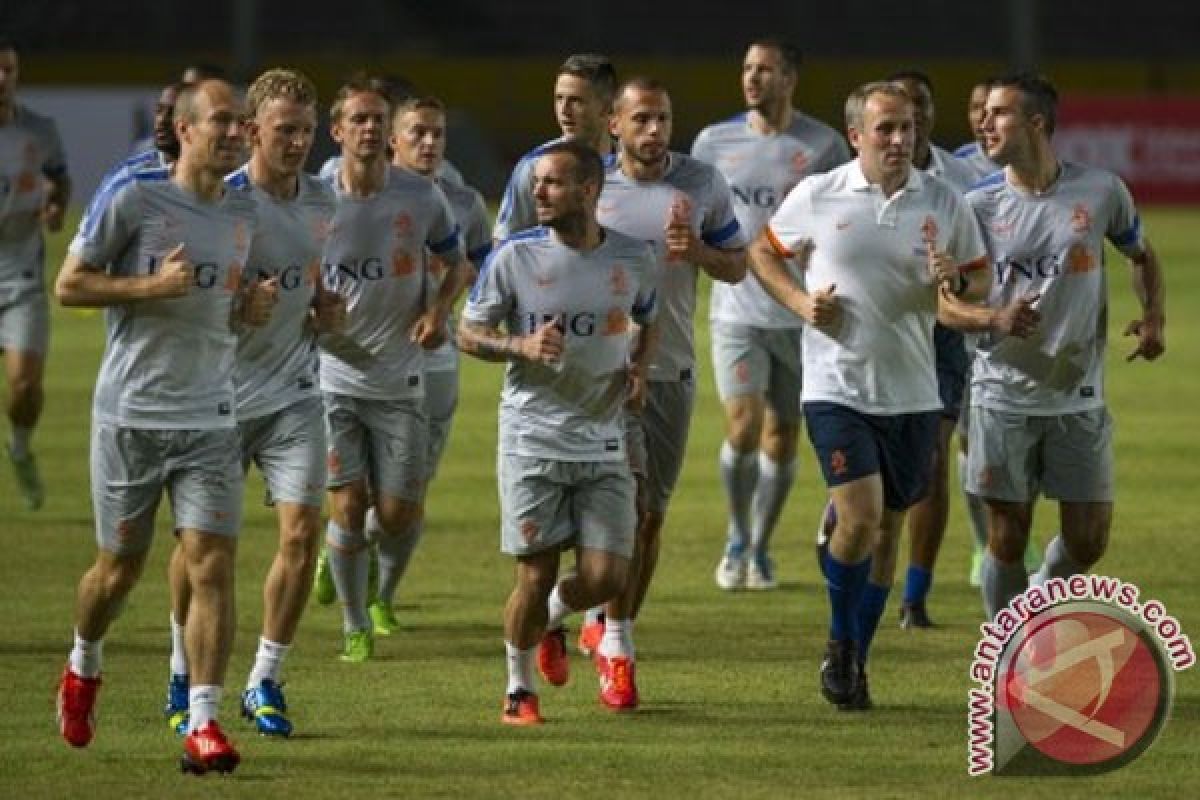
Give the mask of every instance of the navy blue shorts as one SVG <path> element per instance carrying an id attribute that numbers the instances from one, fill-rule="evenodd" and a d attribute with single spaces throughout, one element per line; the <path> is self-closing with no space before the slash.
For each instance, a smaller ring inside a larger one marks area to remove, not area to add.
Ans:
<path id="1" fill-rule="evenodd" d="M 873 474 L 879 474 L 882 480 L 885 506 L 890 511 L 904 511 L 926 494 L 933 450 L 935 446 L 940 415 L 937 411 L 890 415 L 864 414 L 846 406 L 825 402 L 810 402 L 803 405 L 806 425 L 827 485 L 832 488 Z"/>
<path id="2" fill-rule="evenodd" d="M 933 330 L 936 361 L 936 371 L 939 396 L 942 403 L 942 416 L 952 420 L 959 420 L 966 385 L 967 373 L 970 364 L 965 345 L 963 334 L 946 327 L 936 322 Z"/>

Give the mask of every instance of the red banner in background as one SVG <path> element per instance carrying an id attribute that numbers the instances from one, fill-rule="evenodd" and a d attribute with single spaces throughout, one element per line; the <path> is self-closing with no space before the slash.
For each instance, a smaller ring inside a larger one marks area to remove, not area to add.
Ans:
<path id="1" fill-rule="evenodd" d="M 1117 173 L 1124 179 L 1139 203 L 1200 203 L 1200 97 L 1068 97 L 1060 100 L 1055 145 L 1060 158 L 1105 168 Z"/>

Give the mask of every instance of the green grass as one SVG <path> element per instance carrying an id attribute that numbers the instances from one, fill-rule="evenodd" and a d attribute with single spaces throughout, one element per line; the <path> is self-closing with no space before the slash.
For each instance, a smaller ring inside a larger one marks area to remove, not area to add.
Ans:
<path id="1" fill-rule="evenodd" d="M 814 517 L 823 492 L 806 443 L 797 485 L 775 540 L 781 591 L 731 596 L 715 590 L 711 575 L 723 538 L 723 499 L 714 470 L 722 423 L 712 389 L 703 324 L 698 336 L 702 376 L 687 464 L 669 517 L 659 574 L 638 630 L 643 711 L 620 718 L 599 709 L 591 668 L 578 656 L 567 688 L 542 690 L 543 712 L 551 722 L 538 730 L 511 730 L 497 723 L 504 675 L 500 612 L 511 581 L 511 563 L 499 554 L 494 475 L 495 412 L 501 369 L 467 360 L 463 373 L 463 400 L 441 476 L 431 491 L 426 537 L 401 590 L 403 633 L 378 643 L 376 661 L 358 667 L 337 662 L 340 616 L 330 608 L 311 608 L 285 669 L 298 735 L 287 742 L 261 740 L 235 718 L 235 697 L 251 661 L 258 631 L 261 581 L 276 540 L 257 476 L 251 478 L 239 565 L 239 630 L 222 716 L 244 753 L 243 765 L 232 777 L 187 778 L 175 770 L 179 746 L 160 716 L 167 670 L 166 535 L 157 542 L 143 581 L 108 637 L 98 736 L 86 751 L 73 751 L 59 739 L 53 721 L 53 689 L 70 643 L 74 584 L 95 553 L 86 469 L 90 394 L 103 341 L 102 318 L 57 310 L 48 380 L 48 403 L 36 443 L 50 491 L 46 507 L 36 515 L 21 510 L 8 472 L 0 465 L 3 623 L 0 632 L 0 796 L 18 798 L 265 797 L 393 796 L 416 797 L 721 797 L 1086 796 L 1179 797 L 1200 787 L 1200 687 L 1194 671 L 1179 675 L 1174 716 L 1149 754 L 1122 771 L 1092 779 L 967 779 L 965 705 L 968 665 L 981 615 L 979 597 L 965 584 L 969 539 L 957 499 L 930 608 L 942 627 L 928 634 L 901 632 L 890 607 L 873 652 L 874 713 L 846 717 L 828 708 L 816 692 L 816 672 L 825 634 L 827 604 L 812 556 Z M 1200 644 L 1195 456 L 1200 412 L 1200 250 L 1196 243 L 1197 212 L 1157 210 L 1147 214 L 1147 227 L 1167 267 L 1169 294 L 1168 353 L 1162 362 L 1126 364 L 1119 330 L 1134 310 L 1124 267 L 1114 260 L 1110 401 L 1117 423 L 1118 503 L 1111 548 L 1098 570 L 1138 583 L 1146 596 L 1158 597 Z M 1055 525 L 1046 511 L 1037 527 L 1044 533 Z"/>

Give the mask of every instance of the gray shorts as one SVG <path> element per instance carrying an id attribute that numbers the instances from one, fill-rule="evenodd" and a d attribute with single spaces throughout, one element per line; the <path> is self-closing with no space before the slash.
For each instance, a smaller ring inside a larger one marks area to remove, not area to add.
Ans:
<path id="1" fill-rule="evenodd" d="M 90 468 L 97 543 L 101 549 L 119 555 L 132 555 L 144 552 L 150 547 L 156 510 L 165 488 L 173 511 L 175 530 L 189 529 L 234 537 L 240 528 L 244 474 L 239 459 L 239 437 L 236 429 L 204 430 L 144 430 L 94 423 L 92 430 Z"/>
<path id="2" fill-rule="evenodd" d="M 323 407 L 320 398 L 310 397 L 271 414 L 239 422 L 243 466 L 248 469 L 251 463 L 256 464 L 264 478 L 271 498 L 275 501 L 321 507 L 326 479 L 326 452 Z"/>
<path id="3" fill-rule="evenodd" d="M 681 471 L 687 443 L 694 400 L 694 379 L 689 375 L 677 381 L 652 381 L 647 383 L 646 404 L 641 413 L 628 415 L 626 439 L 631 469 L 645 480 L 645 497 L 647 511 L 665 513 Z"/>
<path id="4" fill-rule="evenodd" d="M 497 467 L 502 519 L 501 541 L 503 553 L 515 556 L 530 555 L 575 544 L 583 548 L 606 551 L 627 558 L 632 556 L 636 528 L 635 483 L 626 461 L 596 462 L 567 462 L 504 454 L 499 454 Z"/>
<path id="5" fill-rule="evenodd" d="M 1033 501 L 1040 491 L 1050 498 L 1067 502 L 1111 502 L 1113 498 L 1112 418 L 1105 408 L 1055 416 L 1039 416 L 1001 411 L 975 406 L 970 411 L 967 491 L 980 496 L 1007 502 L 1023 503 Z"/>
<path id="6" fill-rule="evenodd" d="M 783 329 L 763 328 L 717 321 L 711 322 L 711 353 L 718 393 L 723 404 L 738 396 L 757 395 L 764 396 L 767 406 L 784 421 L 795 422 L 801 418 L 801 348 L 802 330 L 798 328 Z"/>
<path id="7" fill-rule="evenodd" d="M 32 292 L 20 296 L 5 305 L 0 306 L 0 350 L 16 352 L 33 352 L 44 358 L 48 350 L 49 336 L 49 307 L 46 292 Z"/>
<path id="8" fill-rule="evenodd" d="M 389 401 L 358 398 L 334 393 L 324 393 L 324 404 L 327 447 L 327 487 L 335 489 L 365 478 L 372 492 L 419 504 L 424 496 L 426 469 L 428 426 L 422 400 L 408 399 Z"/>
<path id="9" fill-rule="evenodd" d="M 459 391 L 458 384 L 459 374 L 457 367 L 452 370 L 427 371 L 425 375 L 425 410 L 428 417 L 429 429 L 427 459 L 427 479 L 432 480 L 436 472 L 449 436 L 454 415 L 458 402 Z"/>

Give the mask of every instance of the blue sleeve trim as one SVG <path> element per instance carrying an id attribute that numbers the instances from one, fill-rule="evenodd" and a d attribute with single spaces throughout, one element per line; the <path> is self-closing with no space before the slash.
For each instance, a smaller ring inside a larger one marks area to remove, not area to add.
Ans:
<path id="1" fill-rule="evenodd" d="M 456 224 L 450 235 L 438 242 L 430 242 L 428 245 L 431 251 L 436 254 L 442 254 L 454 249 L 459 246 L 459 229 Z"/>
<path id="2" fill-rule="evenodd" d="M 730 222 L 723 227 L 715 231 L 707 232 L 702 235 L 702 240 L 710 246 L 717 247 L 726 242 L 733 237 L 740 231 L 740 226 L 736 218 L 732 218 Z"/>
<path id="3" fill-rule="evenodd" d="M 1141 240 L 1141 225 L 1140 216 L 1135 216 L 1132 226 L 1126 231 L 1112 237 L 1111 238 L 1112 243 L 1119 248 L 1125 248 L 1135 244 Z"/>

